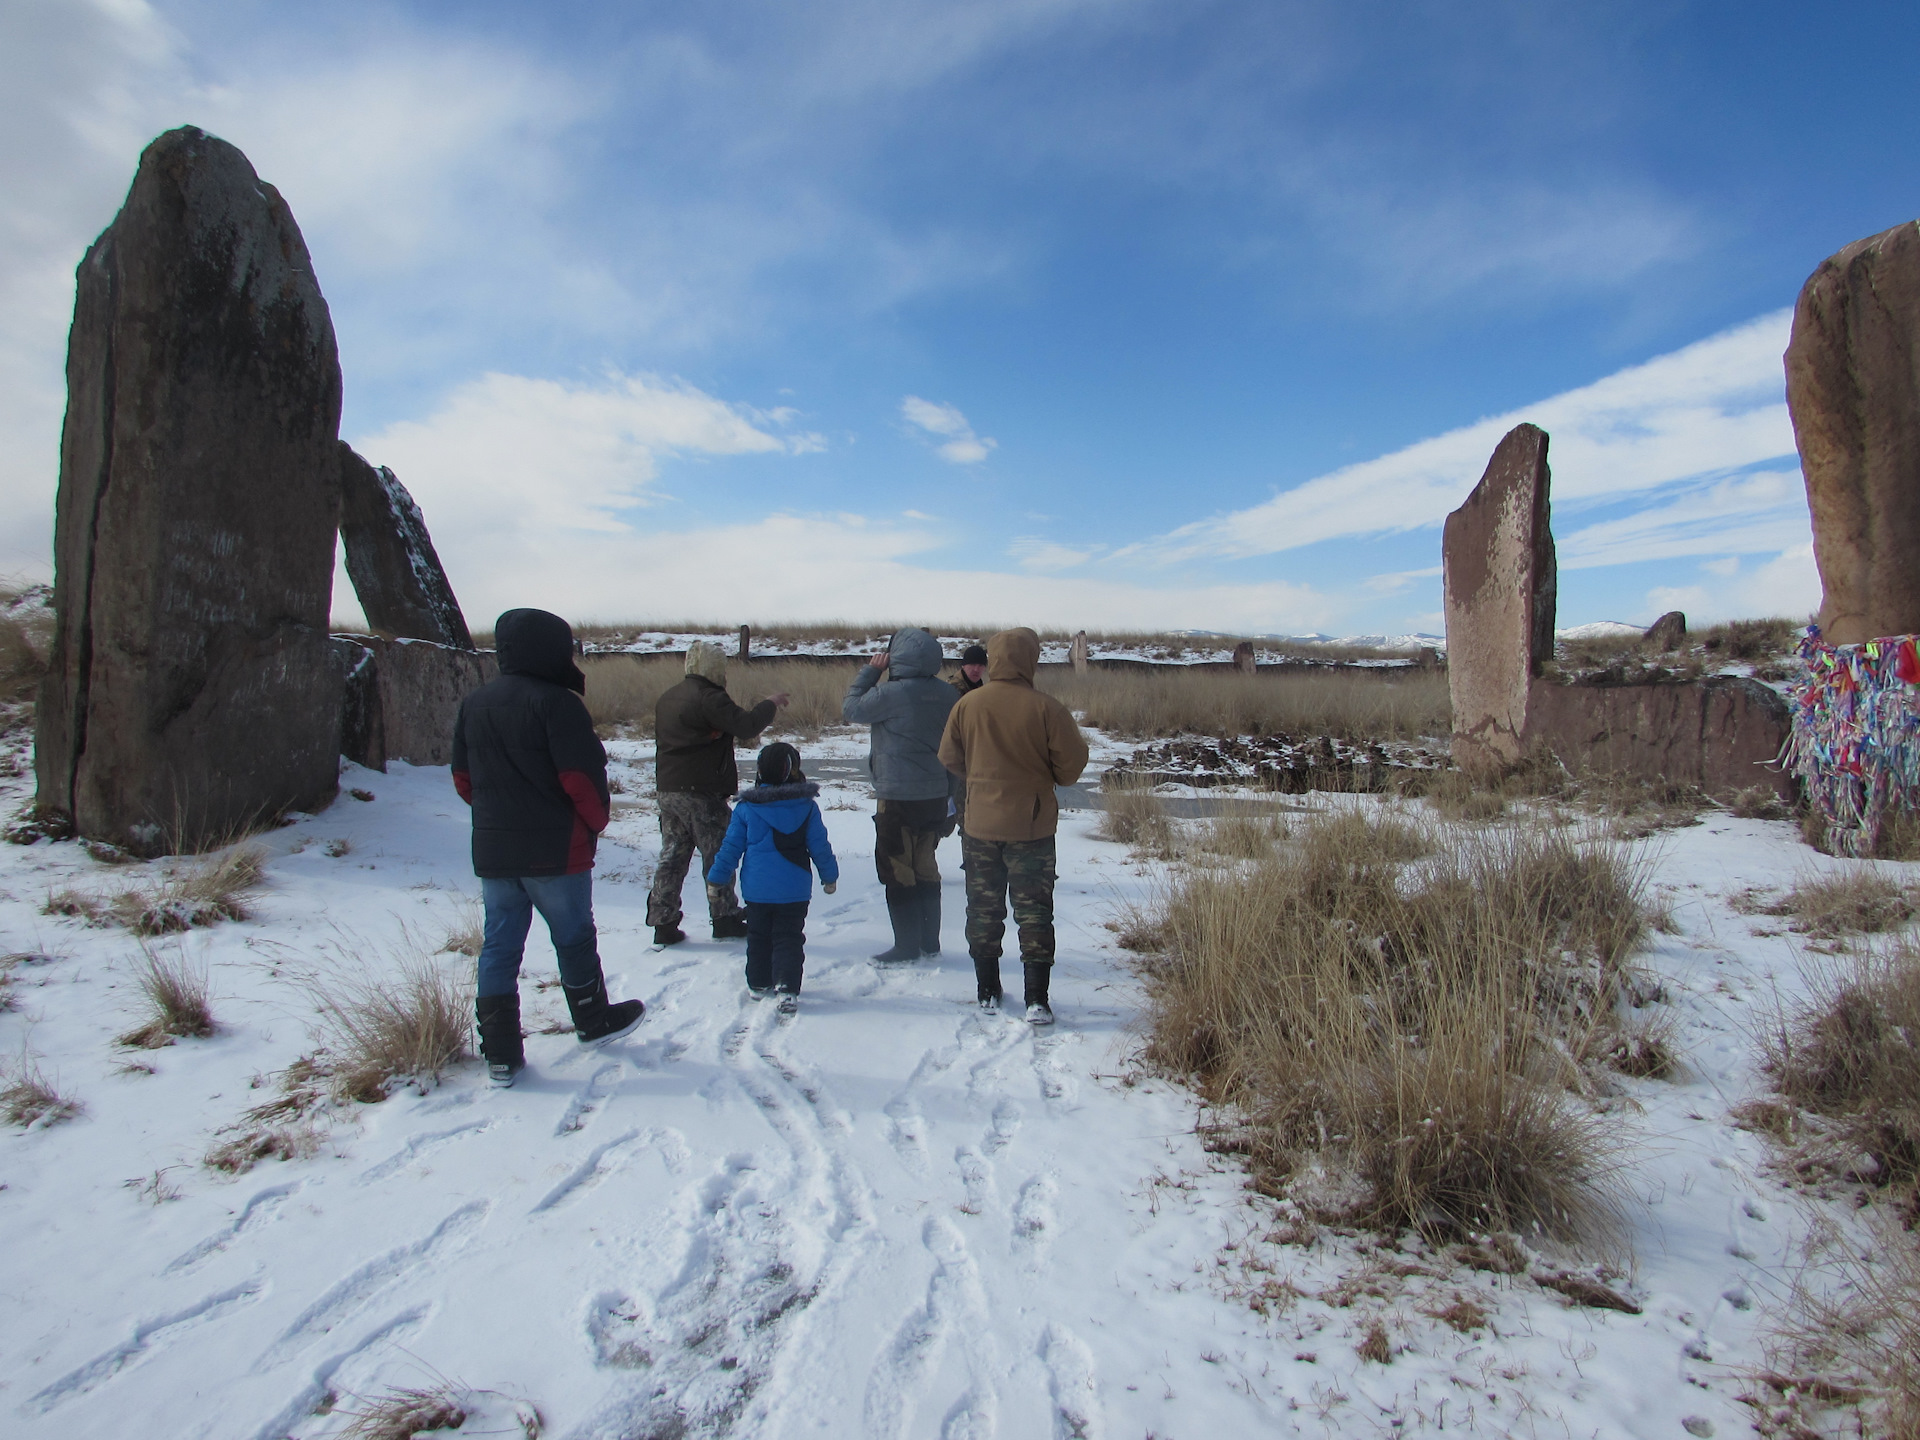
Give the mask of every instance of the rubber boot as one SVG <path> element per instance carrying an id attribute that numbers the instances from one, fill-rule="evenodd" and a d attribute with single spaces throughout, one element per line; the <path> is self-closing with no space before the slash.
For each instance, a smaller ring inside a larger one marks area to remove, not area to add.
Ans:
<path id="1" fill-rule="evenodd" d="M 1026 1020 L 1034 1026 L 1051 1026 L 1054 1022 L 1048 999 L 1051 963 L 1024 962 L 1023 966 L 1026 1009 Z"/>
<path id="2" fill-rule="evenodd" d="M 476 1000 L 476 1018 L 482 1059 L 486 1063 L 490 1082 L 500 1088 L 509 1088 L 526 1065 L 520 1023 L 519 995 L 513 994 L 482 997 Z"/>
<path id="3" fill-rule="evenodd" d="M 927 957 L 935 957 L 941 953 L 940 935 L 941 925 L 941 884 L 937 881 L 919 883 L 915 891 L 918 908 L 920 943 L 922 954 Z"/>
<path id="4" fill-rule="evenodd" d="M 748 932 L 744 914 L 736 913 L 712 921 L 711 930 L 712 939 L 718 940 L 746 938 Z"/>
<path id="5" fill-rule="evenodd" d="M 1003 995 L 1000 976 L 1000 962 L 998 958 L 985 959 L 975 956 L 973 960 L 976 975 L 977 999 L 981 1009 L 990 1013 L 999 1011 Z"/>
<path id="6" fill-rule="evenodd" d="M 579 1042 L 584 1045 L 598 1045 L 627 1034 L 640 1023 L 645 1011 L 644 1003 L 636 999 L 609 1004 L 603 976 L 582 985 L 563 984 L 563 990 Z"/>
<path id="7" fill-rule="evenodd" d="M 886 885 L 885 892 L 887 909 L 893 932 L 893 943 L 890 948 L 871 957 L 876 963 L 887 964 L 913 961 L 921 958 L 920 910 L 917 887 Z"/>
<path id="8" fill-rule="evenodd" d="M 653 927 L 654 945 L 665 947 L 684 942 L 688 936 L 675 924 Z"/>

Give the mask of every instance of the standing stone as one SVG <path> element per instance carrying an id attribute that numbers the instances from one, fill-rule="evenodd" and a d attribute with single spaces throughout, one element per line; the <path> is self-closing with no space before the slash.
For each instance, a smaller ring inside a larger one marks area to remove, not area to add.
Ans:
<path id="1" fill-rule="evenodd" d="M 1920 220 L 1856 242 L 1824 261 L 1800 293 L 1785 359 L 1787 394 L 1812 517 L 1815 556 L 1825 592 L 1818 622 L 1827 641 L 1844 644 L 1920 631 L 1920 400 Z"/>
<path id="2" fill-rule="evenodd" d="M 301 235 L 285 202 L 235 147 L 190 127 L 163 134 L 146 149 L 122 210 L 79 265 L 55 526 L 57 637 L 37 712 L 36 767 L 40 808 L 70 815 L 80 833 L 145 853 L 215 844 L 282 810 L 323 805 L 335 792 L 343 672 L 331 657 L 327 625 L 340 488 L 338 441 L 341 383 L 333 329 Z"/>
<path id="3" fill-rule="evenodd" d="M 749 659 L 750 645 L 750 625 L 742 624 L 739 628 L 737 658 L 744 660 Z"/>
<path id="4" fill-rule="evenodd" d="M 1548 434 L 1534 425 L 1522 423 L 1503 437 L 1478 484 L 1463 505 L 1447 517 L 1443 534 L 1444 606 L 1455 763 L 1472 775 L 1492 775 L 1519 761 L 1525 752 L 1530 681 L 1553 651 L 1557 572 L 1550 526 Z"/>
<path id="5" fill-rule="evenodd" d="M 1243 640 L 1237 644 L 1233 653 L 1233 663 L 1237 672 L 1250 675 L 1256 672 L 1257 664 L 1255 650 L 1251 641 Z"/>
<path id="6" fill-rule="evenodd" d="M 471 635 L 434 548 L 419 507 L 391 469 L 373 466 L 342 441 L 339 446 L 342 492 L 339 529 L 348 573 L 370 629 L 387 637 L 423 640 L 460 649 L 473 649 Z"/>
<path id="7" fill-rule="evenodd" d="M 1685 643 L 1688 628 L 1685 613 L 1676 610 L 1663 614 L 1644 632 L 1643 643 L 1650 649 L 1660 653 L 1668 653 L 1680 649 Z"/>
<path id="8" fill-rule="evenodd" d="M 1069 659 L 1076 673 L 1085 674 L 1089 668 L 1089 649 L 1085 630 L 1081 630 L 1073 636 L 1069 650 Z"/>

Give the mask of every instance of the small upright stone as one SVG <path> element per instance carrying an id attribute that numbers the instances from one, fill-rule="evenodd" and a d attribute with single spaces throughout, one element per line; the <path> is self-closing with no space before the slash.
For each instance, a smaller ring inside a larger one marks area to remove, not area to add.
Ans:
<path id="1" fill-rule="evenodd" d="M 67 364 L 68 391 L 55 522 L 57 634 L 36 715 L 38 806 L 70 816 L 80 834 L 146 854 L 215 844 L 288 808 L 316 808 L 336 792 L 343 672 L 332 658 L 327 625 L 340 497 L 340 373 L 330 318 L 301 235 L 285 202 L 234 146 L 188 126 L 160 136 L 145 150 L 122 210 L 81 261 Z"/>
<path id="2" fill-rule="evenodd" d="M 1069 658 L 1076 673 L 1086 673 L 1089 668 L 1089 649 L 1085 630 L 1077 631 L 1072 639 L 1069 650 Z"/>
<path id="3" fill-rule="evenodd" d="M 1911 221 L 1849 245 L 1822 263 L 1807 281 L 1798 299 L 1785 360 L 1787 394 L 1811 512 L 1815 556 L 1825 592 L 1818 620 L 1825 639 L 1839 645 L 1920 631 L 1920 429 L 1920 221 Z"/>
<path id="4" fill-rule="evenodd" d="M 1472 775 L 1493 775 L 1522 759 L 1526 748 L 1530 682 L 1552 653 L 1557 574 L 1550 524 L 1548 434 L 1534 425 L 1522 423 L 1503 437 L 1471 496 L 1446 519 L 1443 535 L 1444 606 L 1455 763 Z"/>
<path id="5" fill-rule="evenodd" d="M 750 625 L 743 624 L 739 627 L 737 657 L 742 660 L 749 659 L 750 649 Z"/>
<path id="6" fill-rule="evenodd" d="M 421 510 L 391 469 L 371 465 L 343 442 L 339 446 L 342 470 L 341 536 L 347 570 L 371 631 L 392 638 L 415 639 L 460 649 L 473 649 L 470 632 L 431 540 Z"/>
<path id="7" fill-rule="evenodd" d="M 1663 614 L 1644 632 L 1643 643 L 1647 648 L 1659 653 L 1668 653 L 1678 650 L 1685 644 L 1688 628 L 1685 613 L 1676 610 Z"/>
<path id="8" fill-rule="evenodd" d="M 1233 655 L 1233 663 L 1236 670 L 1240 673 L 1252 675 L 1256 672 L 1257 664 L 1255 649 L 1251 641 L 1243 640 L 1236 645 Z"/>

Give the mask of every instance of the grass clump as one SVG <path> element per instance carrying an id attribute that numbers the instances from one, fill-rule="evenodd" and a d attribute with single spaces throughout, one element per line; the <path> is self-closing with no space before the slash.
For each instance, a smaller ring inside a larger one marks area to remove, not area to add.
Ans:
<path id="1" fill-rule="evenodd" d="M 468 1055 L 473 1003 L 472 986 L 421 954 L 404 954 L 386 975 L 368 975 L 341 946 L 334 953 L 350 963 L 328 975 L 311 974 L 302 982 L 319 1010 L 322 1042 L 329 1058 L 333 1092 L 340 1098 L 371 1104 L 385 1099 L 394 1081 L 411 1078 L 423 1084 Z"/>
<path id="2" fill-rule="evenodd" d="M 1772 900 L 1751 899 L 1741 902 L 1750 912 L 1788 918 L 1790 930 L 1824 939 L 1886 932 L 1905 924 L 1915 912 L 1907 891 L 1884 876 L 1869 870 L 1847 870 L 1833 873 L 1807 876 L 1796 883 L 1785 895 Z"/>
<path id="3" fill-rule="evenodd" d="M 145 938 L 250 918 L 249 896 L 262 882 L 267 854 L 256 845 L 240 845 L 191 859 L 169 862 L 158 881 L 102 892 L 70 888 L 49 894 L 41 913 L 76 918 L 96 927 L 117 925 Z"/>
<path id="4" fill-rule="evenodd" d="M 327 1058 L 318 1054 L 300 1057 L 278 1075 L 279 1093 L 275 1098 L 249 1108 L 239 1119 L 216 1132 L 219 1137 L 203 1158 L 202 1164 L 229 1175 L 244 1174 L 266 1159 L 301 1160 L 317 1152 L 326 1135 L 317 1118 L 331 1094 L 332 1067 Z M 255 1075 L 252 1085 L 258 1089 L 268 1077 Z"/>
<path id="5" fill-rule="evenodd" d="M 1764 1063 L 1780 1094 L 1795 1105 L 1833 1121 L 1839 1161 L 1856 1177 L 1912 1187 L 1920 1177 L 1920 945 L 1909 935 L 1816 973 L 1810 995 L 1802 1005 L 1781 1015 L 1763 1037 Z"/>
<path id="6" fill-rule="evenodd" d="M 1432 836 L 1393 816 L 1374 821 L 1358 811 L 1311 822 L 1293 845 L 1231 871 L 1195 871 L 1174 883 L 1156 916 L 1166 955 L 1148 965 L 1151 1061 L 1194 1080 L 1207 1099 L 1232 1115 L 1261 1189 L 1291 1198 L 1325 1217 L 1454 1236 L 1497 1230 L 1604 1239 L 1618 1233 L 1618 1203 L 1608 1181 L 1612 1145 L 1603 1118 L 1573 1104 L 1565 1090 L 1569 1059 L 1600 1058 L 1600 1039 L 1614 1031 L 1626 956 L 1645 933 L 1639 878 L 1608 852 L 1583 848 L 1558 831 L 1464 832 L 1436 855 Z"/>
<path id="7" fill-rule="evenodd" d="M 343 1440 L 410 1440 L 416 1433 L 459 1430 L 465 1423 L 469 1414 L 452 1386 L 442 1385 L 424 1389 L 398 1389 L 342 1412 L 350 1417 L 349 1422 L 339 1433 Z"/>
<path id="8" fill-rule="evenodd" d="M 1082 722 L 1124 739 L 1151 739 L 1189 734 L 1219 736 L 1298 734 L 1330 736 L 1344 740 L 1416 739 L 1449 734 L 1451 715 L 1446 674 L 1434 669 L 1360 670 L 1312 669 L 1295 673 L 1250 675 L 1167 667 L 1166 672 L 1134 670 L 1042 670 L 1035 684 L 1082 716 Z"/>
<path id="9" fill-rule="evenodd" d="M 31 1057 L 23 1053 L 18 1061 L 8 1066 L 0 1066 L 0 1116 L 7 1124 L 29 1128 L 41 1128 L 80 1115 L 84 1108 L 80 1102 L 62 1094 L 44 1075 Z"/>
<path id="10" fill-rule="evenodd" d="M 1254 811 L 1244 811 L 1217 816 L 1201 830 L 1195 843 L 1197 851 L 1231 860 L 1257 860 L 1271 854 L 1275 844 L 1287 837 L 1289 828 L 1285 817 L 1279 814 Z"/>
<path id="11" fill-rule="evenodd" d="M 1174 849 L 1175 833 L 1165 806 L 1149 780 L 1122 772 L 1113 775 L 1103 782 L 1101 814 L 1094 833 L 1099 838 L 1132 847 L 1139 853 L 1158 858 L 1170 857 Z"/>
<path id="12" fill-rule="evenodd" d="M 117 1043 L 132 1048 L 159 1048 L 172 1043 L 177 1037 L 210 1037 L 216 1030 L 205 967 L 194 965 L 181 951 L 168 958 L 143 945 L 134 971 L 135 980 L 149 1013 L 141 1023 L 118 1038 Z"/>
<path id="13" fill-rule="evenodd" d="M 767 696 L 784 691 L 791 695 L 790 706 L 776 714 L 765 736 L 796 736 L 804 741 L 815 739 L 823 729 L 842 724 L 841 704 L 856 671 L 855 656 L 850 655 L 845 667 L 802 661 L 730 662 L 728 669 L 728 692 L 736 702 L 749 709 Z M 685 677 L 684 660 L 678 655 L 658 658 L 620 654 L 582 657 L 580 665 L 587 678 L 585 702 L 596 726 L 642 737 L 653 734 L 655 707 L 662 694 Z"/>

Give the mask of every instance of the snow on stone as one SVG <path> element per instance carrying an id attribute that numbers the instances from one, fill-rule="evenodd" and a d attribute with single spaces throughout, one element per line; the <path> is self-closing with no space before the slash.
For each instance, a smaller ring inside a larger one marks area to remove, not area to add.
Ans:
<path id="1" fill-rule="evenodd" d="M 514 1090 L 490 1091 L 472 1062 L 428 1086 L 339 1112 L 319 1153 L 226 1179 L 198 1163 L 221 1128 L 275 1093 L 273 1077 L 312 1047 L 313 1005 L 295 977 L 360 965 L 378 975 L 411 945 L 430 952 L 475 903 L 466 814 L 443 769 L 351 770 L 331 808 L 261 838 L 272 856 L 254 918 L 166 940 L 209 968 L 221 1033 L 147 1052 L 114 1047 L 134 1016 L 132 937 L 39 913 L 50 889 L 129 883 L 142 867 L 105 867 L 73 843 L 0 847 L 0 949 L 49 957 L 15 966 L 0 1056 L 30 1055 L 86 1112 L 62 1125 L 0 1131 L 0 1433 L 26 1440 L 129 1436 L 315 1440 L 341 1432 L 357 1397 L 445 1380 L 494 1392 L 486 1434 L 513 1434 L 512 1405 L 537 1405 L 550 1437 L 1083 1437 L 1529 1433 L 1638 1437 L 1745 1433 L 1742 1369 L 1759 1364 L 1766 1306 L 1785 1292 L 1806 1217 L 1769 1174 L 1762 1141 L 1728 1124 L 1728 1106 L 1756 1092 L 1754 1031 L 1772 997 L 1801 985 L 1788 939 L 1751 934 L 1726 897 L 1822 866 L 1786 825 L 1721 816 L 1649 842 L 1680 927 L 1643 957 L 1674 999 L 1686 1072 L 1677 1082 L 1625 1081 L 1612 1111 L 1629 1143 L 1619 1174 L 1634 1206 L 1633 1262 L 1618 1280 L 1643 1314 L 1580 1309 L 1524 1279 L 1455 1269 L 1414 1242 L 1386 1252 L 1331 1234 L 1302 1249 L 1273 1239 L 1282 1214 L 1196 1139 L 1193 1096 L 1139 1069 L 1141 990 L 1104 922 L 1161 884 L 1165 871 L 1093 838 L 1094 811 L 1068 811 L 1060 835 L 1058 1028 L 1043 1033 L 973 1006 L 955 845 L 944 846 L 947 952 L 937 961 L 881 972 L 866 961 L 887 937 L 865 788 L 835 781 L 822 801 L 846 878 L 813 903 L 803 1006 L 791 1023 L 745 997 L 738 942 L 650 949 L 643 905 L 657 845 L 647 747 L 616 745 L 622 783 L 595 890 L 612 992 L 646 999 L 648 1019 L 628 1040 L 587 1052 L 565 1034 L 530 1034 L 530 1071 Z M 531 1032 L 560 1019 L 552 954 L 537 926 L 523 983 Z M 1461 1334 L 1431 1317 L 1459 1298 L 1485 1309 L 1489 1326 Z M 1378 1320 L 1394 1352 L 1389 1365 L 1360 1360 L 1355 1349 Z M 0 783 L 0 803 L 24 804 L 27 779 Z M 1370 797 L 1315 795 L 1305 804 L 1373 806 Z M 808 751 L 858 753 L 854 736 Z"/>

